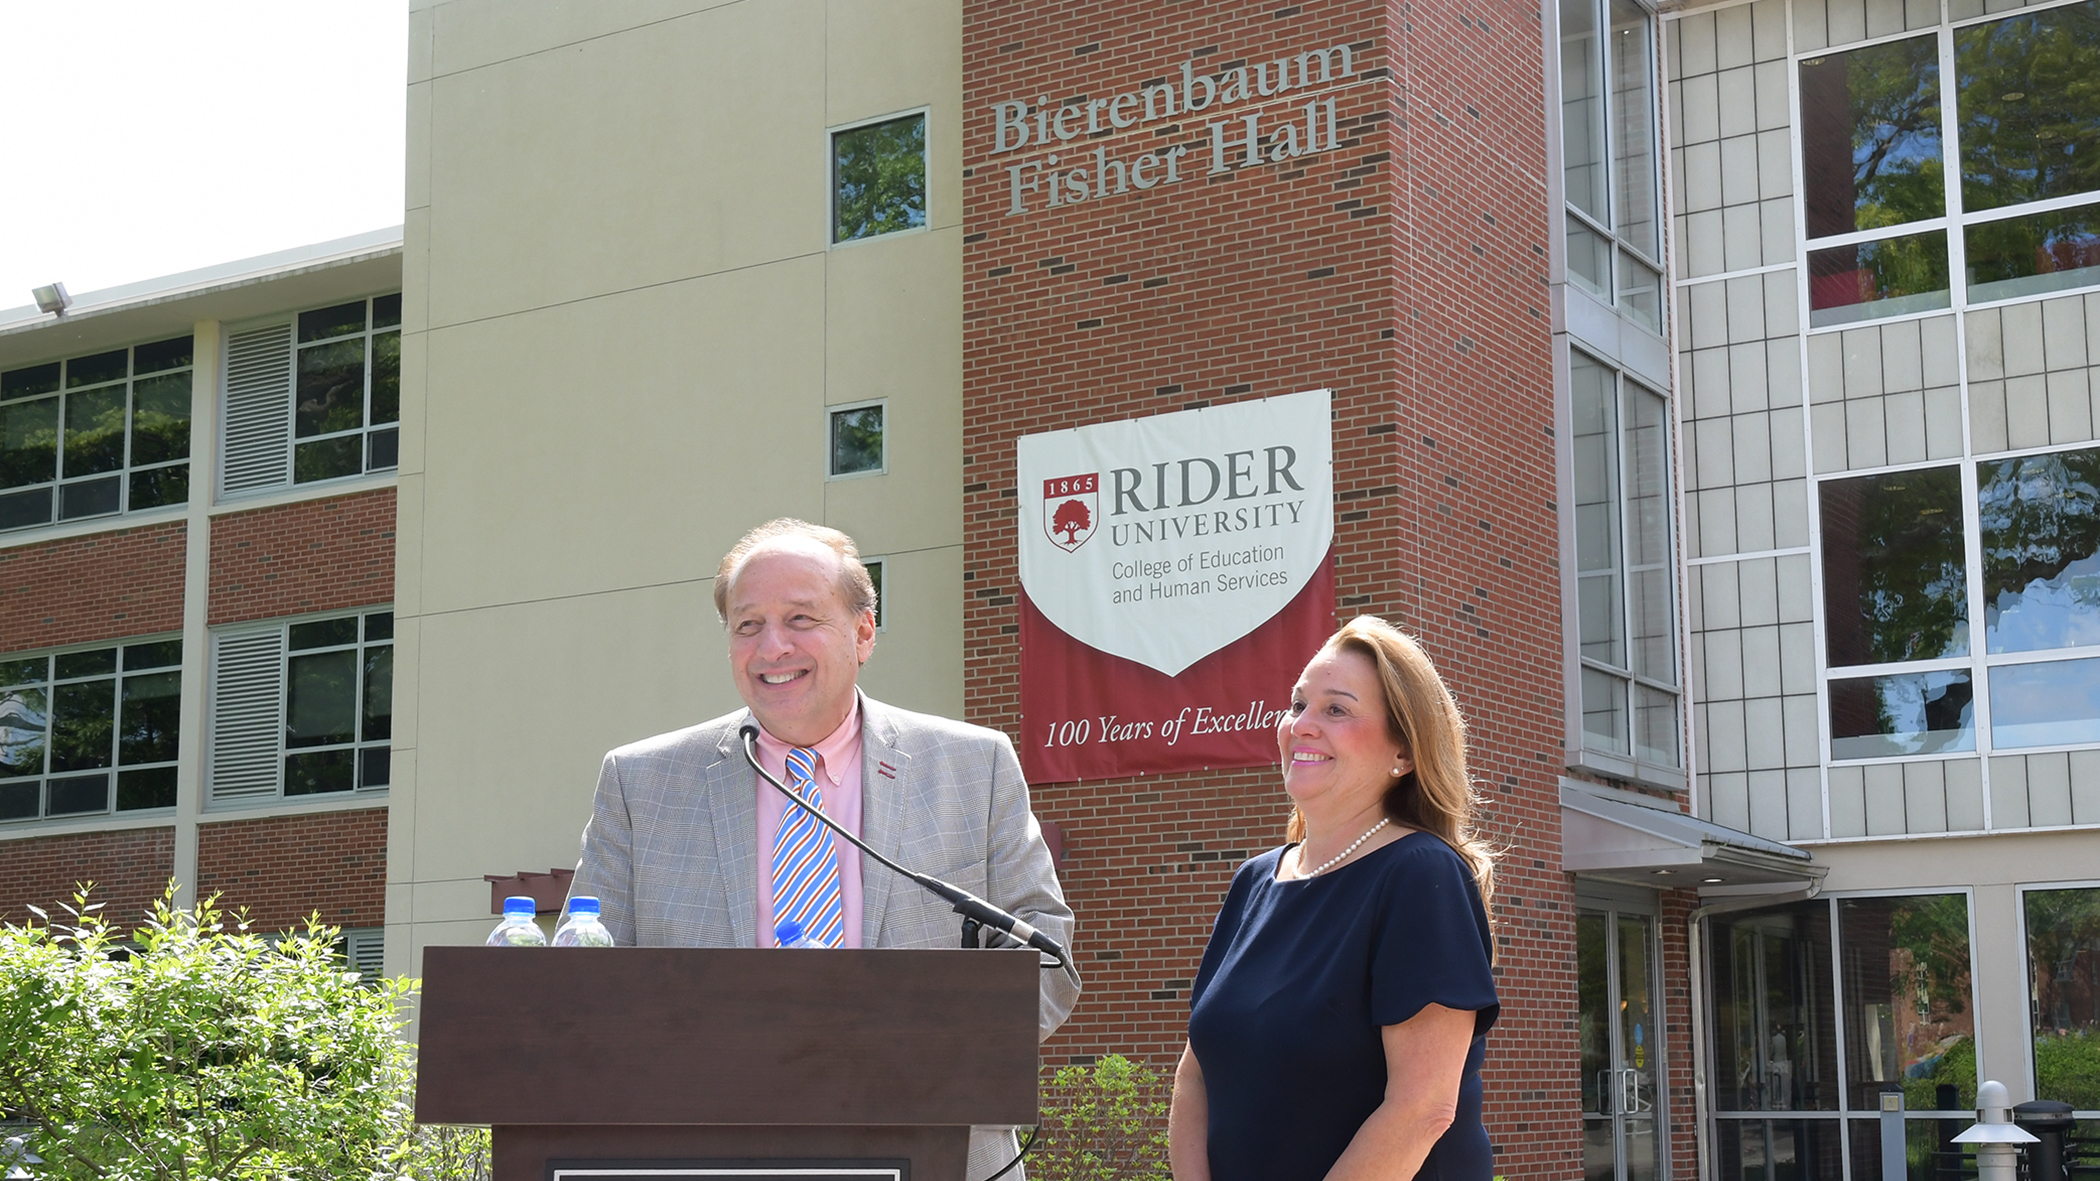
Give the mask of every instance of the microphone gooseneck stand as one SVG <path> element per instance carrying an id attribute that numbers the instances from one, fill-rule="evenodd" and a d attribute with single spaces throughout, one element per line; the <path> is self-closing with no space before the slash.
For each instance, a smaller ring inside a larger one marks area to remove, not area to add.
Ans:
<path id="1" fill-rule="evenodd" d="M 757 757 L 756 740 L 759 728 L 755 720 L 747 720 L 740 729 L 743 750 L 748 762 L 760 777 L 844 840 L 887 869 L 910 880 L 949 903 L 962 920 L 962 948 L 979 948 L 981 928 L 987 926 L 1054 959 L 1056 966 L 1078 981 L 1069 953 L 1055 939 L 1008 912 L 946 881 L 905 868 L 873 849 L 766 770 Z"/>
<path id="2" fill-rule="evenodd" d="M 951 904 L 955 913 L 962 915 L 961 948 L 979 948 L 981 927 L 988 925 L 1056 960 L 1043 968 L 1060 968 L 1078 984 L 1078 976 L 1068 953 L 1056 940 L 1017 917 L 941 879 L 907 869 L 880 854 L 766 770 L 757 757 L 755 746 L 759 728 L 755 720 L 748 720 L 739 728 L 742 748 L 748 762 L 760 777 L 836 834 L 887 869 L 906 878 Z M 1033 1129 L 1015 1157 L 985 1181 L 996 1181 L 1013 1170 L 1034 1147 L 1040 1127 Z"/>

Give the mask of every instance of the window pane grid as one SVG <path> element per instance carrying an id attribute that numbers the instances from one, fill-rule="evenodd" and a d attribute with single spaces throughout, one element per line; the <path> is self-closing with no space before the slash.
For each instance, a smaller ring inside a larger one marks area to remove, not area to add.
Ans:
<path id="1" fill-rule="evenodd" d="M 0 530 L 35 527 L 49 523 L 182 504 L 188 501 L 188 473 L 192 339 L 183 337 L 0 373 Z"/>
<path id="2" fill-rule="evenodd" d="M 2082 1 L 1965 21 L 1926 35 L 1905 34 L 1839 51 L 1798 57 L 1795 76 L 1802 118 L 1803 232 L 1811 265 L 1810 328 L 1820 328 L 2100 285 L 2100 153 L 2093 148 L 2090 129 L 2100 120 L 2100 100 L 2085 83 L 2100 66 L 2100 2 Z"/>
<path id="3" fill-rule="evenodd" d="M 2100 745 L 2100 447 L 2089 444 L 1944 466 L 1820 480 L 1831 757 L 1835 762 L 1955 753 L 2035 752 Z"/>
<path id="4" fill-rule="evenodd" d="M 287 624 L 283 671 L 282 794 L 287 797 L 386 788 L 390 782 L 391 690 L 393 617 L 390 611 Z"/>
<path id="5" fill-rule="evenodd" d="M 1663 767 L 1681 766 L 1677 640 L 1672 581 L 1667 400 L 1575 350 L 1570 355 L 1578 658 L 1584 744 L 1587 748 Z"/>
<path id="6" fill-rule="evenodd" d="M 0 729 L 0 821 L 13 822 L 173 807 L 180 708 L 181 640 L 170 639 L 22 657 L 0 657 Z"/>
<path id="7" fill-rule="evenodd" d="M 297 314 L 293 383 L 292 478 L 294 484 L 349 477 L 398 466 L 400 297 L 398 293 Z"/>
<path id="8" fill-rule="evenodd" d="M 1561 0 L 1559 7 L 1562 173 L 1566 220 L 1567 278 L 1653 333 L 1663 333 L 1658 145 L 1659 114 L 1652 14 L 1635 0 Z"/>

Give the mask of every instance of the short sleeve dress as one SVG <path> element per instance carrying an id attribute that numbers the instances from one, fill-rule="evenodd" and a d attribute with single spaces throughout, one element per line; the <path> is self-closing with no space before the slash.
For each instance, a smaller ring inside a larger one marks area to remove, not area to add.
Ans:
<path id="1" fill-rule="evenodd" d="M 1485 1036 L 1499 1015 L 1488 919 L 1471 872 L 1453 849 L 1433 834 L 1415 832 L 1317 878 L 1278 882 L 1275 875 L 1287 845 L 1245 862 L 1234 877 L 1194 982 L 1189 1037 L 1208 1097 L 1208 1157 L 1214 1181 L 1320 1181 L 1383 1099 L 1388 1074 L 1381 1027 L 1403 1023 L 1431 1003 L 1477 1013 L 1454 1118 L 1417 1173 L 1419 1181 L 1491 1181 L 1493 1158 L 1482 1120 L 1482 1081 Z"/>

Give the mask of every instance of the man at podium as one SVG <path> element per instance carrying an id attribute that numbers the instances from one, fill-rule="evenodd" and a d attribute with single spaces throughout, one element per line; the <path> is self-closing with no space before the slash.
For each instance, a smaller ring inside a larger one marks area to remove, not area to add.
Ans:
<path id="1" fill-rule="evenodd" d="M 756 720 L 758 757 L 769 771 L 883 855 L 975 894 L 1069 946 L 1073 924 L 1010 740 L 998 731 L 890 707 L 859 692 L 856 674 L 874 649 L 876 592 L 852 539 L 838 530 L 783 518 L 752 529 L 723 557 L 714 584 L 714 603 L 728 634 L 731 678 L 748 709 L 614 749 L 604 759 L 571 893 L 600 898 L 602 920 L 620 946 L 775 947 L 787 922 L 826 947 L 944 948 L 958 945 L 959 919 L 945 902 L 863 857 L 761 779 L 745 759 L 739 729 Z M 1072 1011 L 1080 986 L 1068 972 L 1042 971 L 1039 1035 L 1047 1038 Z M 1011 1129 L 977 1128 L 971 1135 L 970 1177 L 983 1177 L 1011 1160 L 1017 1148 Z"/>

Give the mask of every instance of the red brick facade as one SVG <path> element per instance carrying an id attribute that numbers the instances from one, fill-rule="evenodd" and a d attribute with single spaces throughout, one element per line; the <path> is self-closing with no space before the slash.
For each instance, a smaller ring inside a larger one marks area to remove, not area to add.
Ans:
<path id="1" fill-rule="evenodd" d="M 1513 1180 L 1581 1174 L 1572 888 L 1560 870 L 1558 786 L 1563 718 L 1542 52 L 1536 4 L 1411 7 L 1363 2 L 1027 5 L 1008 0 L 965 0 L 965 350 L 966 706 L 971 720 L 1018 733 L 1014 440 L 1021 434 L 1323 387 L 1333 389 L 1339 614 L 1382 614 L 1420 636 L 1469 715 L 1486 834 L 1504 849 L 1496 907 L 1503 1014 L 1488 1051 L 1488 1112 L 1499 1172 Z M 1189 986 L 1218 901 L 1237 861 L 1280 842 L 1286 810 L 1275 771 L 1255 770 L 1036 786 L 1036 810 L 1065 827 L 1068 891 L 1082 922 L 1076 945 L 1089 987 L 1070 1023 L 1045 1049 L 1049 1063 L 1115 1050 L 1170 1064 L 1184 1037 Z M 1289 96 L 1086 135 L 1086 104 L 1187 77 L 1343 45 L 1351 47 L 1351 84 L 1310 90 L 1335 102 L 1334 132 L 1317 153 L 1214 173 L 1213 121 L 1235 136 L 1257 109 L 1267 129 L 1304 116 Z M 1040 186 L 1013 215 L 1013 166 L 1038 151 L 996 152 L 994 105 L 1047 98 L 1048 114 L 1076 105 L 1059 169 L 1185 148 L 1180 182 L 1049 208 Z"/>
<path id="2" fill-rule="evenodd" d="M 181 630 L 187 525 L 177 522 L 0 549 L 0 652 L 12 652 Z"/>
<path id="3" fill-rule="evenodd" d="M 90 901 L 103 903 L 102 913 L 115 925 L 127 929 L 144 915 L 153 901 L 163 894 L 173 873 L 174 828 L 163 827 L 28 838 L 0 843 L 0 921 L 18 924 L 34 920 L 26 906 L 42 906 L 57 922 L 66 920 L 55 904 L 70 901 L 78 885 L 93 882 Z"/>
<path id="4" fill-rule="evenodd" d="M 395 490 L 388 488 L 352 495 L 312 500 L 219 517 L 212 521 L 210 625 L 386 604 L 394 598 Z"/>
<path id="5" fill-rule="evenodd" d="M 244 907 L 257 929 L 276 930 L 301 925 L 309 914 L 318 912 L 325 923 L 341 927 L 368 927 L 384 925 L 387 811 L 383 804 L 369 809 L 209 823 L 199 827 L 198 897 L 220 894 L 220 905 L 228 911 Z"/>

